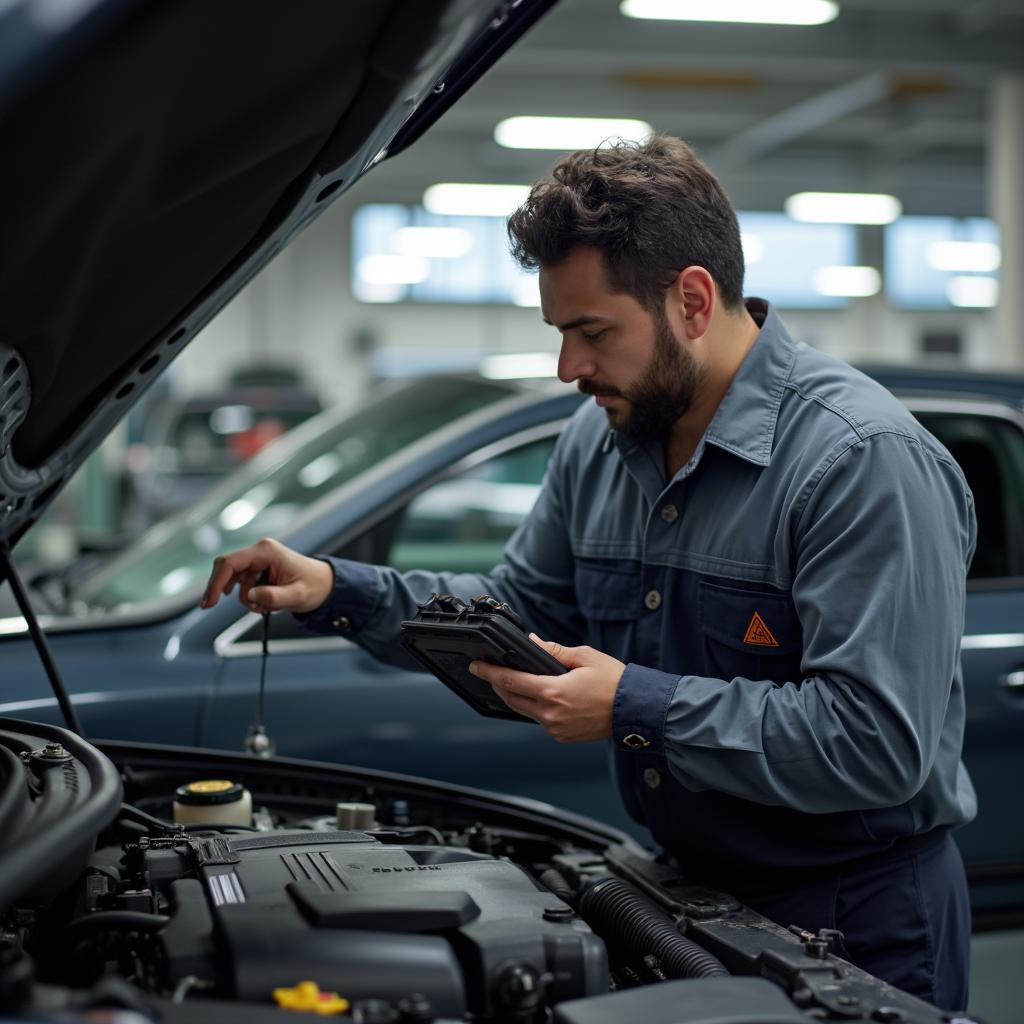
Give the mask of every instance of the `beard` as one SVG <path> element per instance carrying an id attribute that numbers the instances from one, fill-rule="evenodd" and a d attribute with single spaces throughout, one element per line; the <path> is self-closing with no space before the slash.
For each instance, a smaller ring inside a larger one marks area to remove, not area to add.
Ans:
<path id="1" fill-rule="evenodd" d="M 690 409 L 704 379 L 704 371 L 689 354 L 680 347 L 663 312 L 655 314 L 655 348 L 650 364 L 637 381 L 624 391 L 599 387 L 585 380 L 579 382 L 578 389 L 588 395 L 616 395 L 629 402 L 629 410 L 621 413 L 610 408 L 606 410 L 611 427 L 634 441 L 645 442 L 664 439 L 676 421 Z"/>

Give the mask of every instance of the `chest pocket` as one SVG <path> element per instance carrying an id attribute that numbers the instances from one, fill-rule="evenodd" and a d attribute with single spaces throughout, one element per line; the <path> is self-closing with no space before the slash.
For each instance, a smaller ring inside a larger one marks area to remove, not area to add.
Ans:
<path id="1" fill-rule="evenodd" d="M 728 680 L 739 677 L 755 680 L 769 680 L 780 685 L 789 681 L 799 682 L 802 651 L 802 631 L 790 595 L 779 591 L 767 592 L 734 587 L 703 580 L 699 583 L 698 602 L 706 676 Z"/>
<path id="2" fill-rule="evenodd" d="M 634 624 L 641 606 L 641 575 L 638 563 L 585 558 L 579 558 L 576 563 L 574 580 L 578 605 L 586 621 L 588 644 L 615 657 L 628 659 L 633 636 Z"/>

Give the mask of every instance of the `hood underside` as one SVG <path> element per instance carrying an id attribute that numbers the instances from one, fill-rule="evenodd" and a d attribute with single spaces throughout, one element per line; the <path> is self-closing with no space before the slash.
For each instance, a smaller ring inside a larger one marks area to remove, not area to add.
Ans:
<path id="1" fill-rule="evenodd" d="M 14 544 L 71 474 L 201 327 L 292 237 L 376 162 L 409 144 L 554 1 L 482 2 L 478 0 L 376 0 L 360 3 L 314 0 L 288 5 L 275 0 L 188 0 L 158 4 L 117 0 L 81 5 L 88 12 L 73 25 L 52 23 L 43 13 L 61 6 L 29 0 L 0 14 L 0 225 L 0 543 Z"/>

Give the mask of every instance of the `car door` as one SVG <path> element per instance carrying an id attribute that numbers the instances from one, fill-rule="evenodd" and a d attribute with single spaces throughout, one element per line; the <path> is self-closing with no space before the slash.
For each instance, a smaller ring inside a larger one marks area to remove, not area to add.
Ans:
<path id="1" fill-rule="evenodd" d="M 961 466 L 974 495 L 978 527 L 978 544 L 969 575 L 962 657 L 967 705 L 967 717 L 963 757 L 978 793 L 979 811 L 975 821 L 955 833 L 967 866 L 976 914 L 1024 914 L 1024 817 L 1019 790 L 1021 769 L 1024 765 L 1024 491 L 1024 416 L 1003 403 L 939 398 L 907 402 L 922 424 L 944 444 Z"/>
<path id="2" fill-rule="evenodd" d="M 610 784 L 604 744 L 558 745 L 536 726 L 481 717 L 430 675 L 383 665 L 342 636 L 311 636 L 289 615 L 271 617 L 270 657 L 267 664 L 266 723 L 278 753 L 422 775 L 540 799 L 623 826 L 628 823 Z M 561 423 L 554 423 L 522 432 L 474 453 L 424 488 L 370 517 L 362 534 L 335 553 L 397 568 L 486 573 L 501 561 L 504 544 L 533 505 Z M 257 616 L 247 615 L 217 640 L 217 651 L 224 659 L 226 670 L 203 731 L 206 744 L 240 748 L 256 707 L 262 625 Z"/>

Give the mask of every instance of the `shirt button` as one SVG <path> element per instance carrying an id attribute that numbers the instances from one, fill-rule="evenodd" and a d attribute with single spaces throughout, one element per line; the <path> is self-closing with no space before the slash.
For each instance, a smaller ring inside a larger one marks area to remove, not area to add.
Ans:
<path id="1" fill-rule="evenodd" d="M 647 768 L 643 773 L 643 779 L 647 786 L 652 789 L 656 789 L 661 784 L 661 773 L 655 768 Z"/>
<path id="2" fill-rule="evenodd" d="M 332 626 L 336 629 L 343 632 L 352 632 L 352 624 L 350 619 L 346 616 L 342 616 L 332 621 Z"/>
<path id="3" fill-rule="evenodd" d="M 678 508 L 673 504 L 666 504 L 661 509 L 660 515 L 664 522 L 671 524 L 675 522 L 678 518 L 679 514 Z"/>
<path id="4" fill-rule="evenodd" d="M 646 593 L 644 600 L 645 605 L 648 610 L 653 611 L 657 610 L 660 607 L 662 600 L 660 593 L 655 588 Z"/>
<path id="5" fill-rule="evenodd" d="M 633 733 L 627 735 L 622 741 L 623 746 L 629 749 L 636 750 L 645 748 L 650 746 L 650 741 L 638 734 Z"/>

